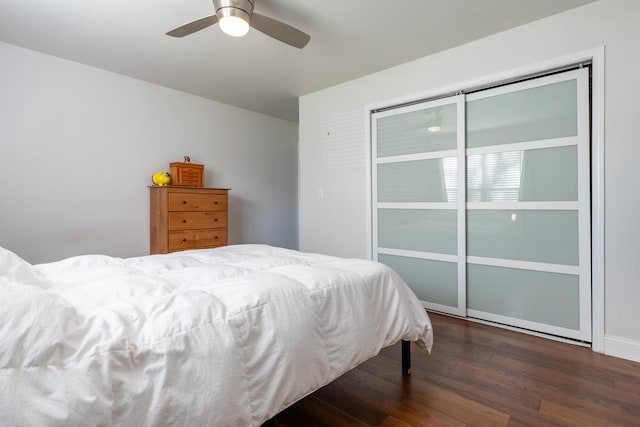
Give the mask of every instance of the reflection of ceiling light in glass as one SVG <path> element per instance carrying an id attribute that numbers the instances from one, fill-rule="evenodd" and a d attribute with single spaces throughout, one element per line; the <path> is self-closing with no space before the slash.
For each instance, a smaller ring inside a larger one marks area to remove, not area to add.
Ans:
<path id="1" fill-rule="evenodd" d="M 441 130 L 441 126 L 429 126 L 427 129 L 428 131 L 433 133 L 434 132 L 439 132 Z"/>

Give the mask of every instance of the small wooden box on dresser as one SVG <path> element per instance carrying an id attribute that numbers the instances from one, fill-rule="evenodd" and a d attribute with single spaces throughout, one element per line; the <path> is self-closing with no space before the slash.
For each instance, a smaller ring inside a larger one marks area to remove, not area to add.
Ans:
<path id="1" fill-rule="evenodd" d="M 161 254 L 190 249 L 212 248 L 228 244 L 228 189 L 176 186 L 152 186 L 150 190 L 150 254 Z"/>

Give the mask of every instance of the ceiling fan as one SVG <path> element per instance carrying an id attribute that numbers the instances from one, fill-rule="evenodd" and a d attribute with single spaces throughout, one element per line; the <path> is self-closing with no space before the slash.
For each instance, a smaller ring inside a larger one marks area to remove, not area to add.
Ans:
<path id="1" fill-rule="evenodd" d="M 269 17 L 253 12 L 255 0 L 213 0 L 215 13 L 190 22 L 174 29 L 165 34 L 175 37 L 183 37 L 213 25 L 219 23 L 222 31 L 229 35 L 238 37 L 246 34 L 251 27 L 275 39 L 300 49 L 306 46 L 310 39 L 309 35 L 289 25 Z"/>

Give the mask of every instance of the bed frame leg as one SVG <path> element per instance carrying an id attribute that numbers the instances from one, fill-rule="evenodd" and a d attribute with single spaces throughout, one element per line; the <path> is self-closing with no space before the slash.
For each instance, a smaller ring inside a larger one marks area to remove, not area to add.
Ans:
<path id="1" fill-rule="evenodd" d="M 402 371 L 403 375 L 411 375 L 411 356 L 410 341 L 402 340 Z"/>

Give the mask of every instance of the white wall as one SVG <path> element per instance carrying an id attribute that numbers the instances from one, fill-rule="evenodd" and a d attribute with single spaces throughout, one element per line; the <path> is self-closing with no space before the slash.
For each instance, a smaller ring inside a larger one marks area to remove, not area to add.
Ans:
<path id="1" fill-rule="evenodd" d="M 149 254 L 149 196 L 147 187 L 154 172 L 169 169 L 169 162 L 182 161 L 184 155 L 190 155 L 193 162 L 205 164 L 205 186 L 230 187 L 230 243 L 263 243 L 297 248 L 297 124 L 248 111 L 7 44 L 0 43 L 0 208 L 0 245 L 14 251 L 34 264 L 86 253 L 103 253 L 118 256 L 131 256 Z"/>
<path id="2" fill-rule="evenodd" d="M 640 196 L 637 167 L 640 151 L 637 134 L 640 56 L 637 44 L 640 39 L 640 0 L 602 0 L 595 3 L 340 85 L 302 97 L 300 101 L 299 198 L 301 250 L 359 257 L 367 256 L 366 201 L 366 150 L 364 110 L 367 105 L 445 87 L 605 45 L 605 331 L 610 343 L 626 343 L 628 349 L 640 360 L 640 266 L 638 261 L 640 234 Z M 349 134 L 359 136 L 336 141 L 329 136 L 339 117 L 352 117 L 359 113 L 362 119 L 352 122 Z M 324 151 L 341 144 L 350 154 L 349 164 L 331 161 Z M 334 197 L 338 182 L 351 180 L 355 176 L 357 188 L 350 197 Z M 339 218 L 328 231 L 326 219 Z M 320 188 L 324 197 L 318 198 Z"/>

